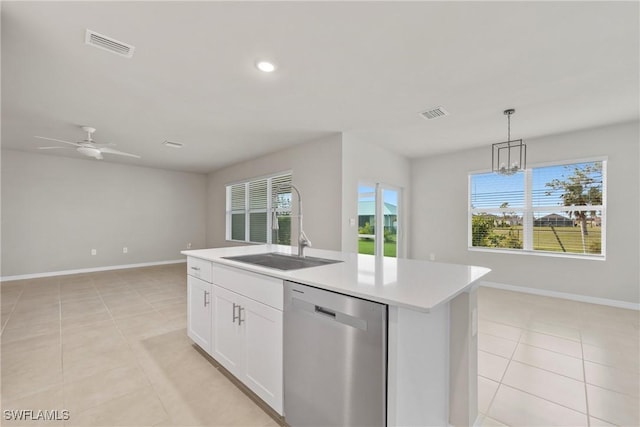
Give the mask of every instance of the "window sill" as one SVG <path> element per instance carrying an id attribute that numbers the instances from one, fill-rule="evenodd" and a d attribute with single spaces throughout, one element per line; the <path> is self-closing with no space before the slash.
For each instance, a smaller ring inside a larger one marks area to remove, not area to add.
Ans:
<path id="1" fill-rule="evenodd" d="M 586 255 L 575 253 L 563 253 L 543 251 L 539 251 L 516 249 L 500 249 L 477 247 L 468 247 L 469 252 L 482 252 L 506 254 L 523 255 L 528 255 L 559 258 L 566 258 L 587 260 L 600 261 L 606 261 L 606 255 Z"/>
<path id="2" fill-rule="evenodd" d="M 227 239 L 224 241 L 228 242 L 244 244 L 249 245 L 265 245 L 268 243 L 255 242 L 240 240 Z"/>

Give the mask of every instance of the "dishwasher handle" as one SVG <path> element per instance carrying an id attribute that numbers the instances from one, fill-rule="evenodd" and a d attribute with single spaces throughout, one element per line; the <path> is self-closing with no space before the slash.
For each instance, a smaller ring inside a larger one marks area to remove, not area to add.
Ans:
<path id="1" fill-rule="evenodd" d="M 343 324 L 352 327 L 365 331 L 367 331 L 367 319 L 360 318 L 344 313 L 330 309 L 293 297 L 291 300 L 291 308 L 317 315 L 325 319 Z"/>
<path id="2" fill-rule="evenodd" d="M 330 310 L 320 306 L 316 305 L 315 306 L 315 312 L 318 313 L 331 317 L 335 319 L 336 317 L 336 312 Z"/>

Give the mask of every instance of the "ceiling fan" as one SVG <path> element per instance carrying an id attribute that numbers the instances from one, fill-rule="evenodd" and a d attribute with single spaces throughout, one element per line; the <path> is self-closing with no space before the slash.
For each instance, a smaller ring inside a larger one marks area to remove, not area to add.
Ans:
<path id="1" fill-rule="evenodd" d="M 92 135 L 96 130 L 95 128 L 87 126 L 82 126 L 81 129 L 87 133 L 86 139 L 77 142 L 73 142 L 57 139 L 39 136 L 34 136 L 37 138 L 63 143 L 76 146 L 76 151 L 86 156 L 95 158 L 96 159 L 103 159 L 102 154 L 109 154 L 125 156 L 136 158 L 141 158 L 140 156 L 133 154 L 120 151 L 109 147 L 109 145 L 115 145 L 110 143 L 97 143 L 92 139 Z M 72 147 L 64 147 L 55 146 L 51 147 L 37 147 L 40 149 L 69 149 Z"/>

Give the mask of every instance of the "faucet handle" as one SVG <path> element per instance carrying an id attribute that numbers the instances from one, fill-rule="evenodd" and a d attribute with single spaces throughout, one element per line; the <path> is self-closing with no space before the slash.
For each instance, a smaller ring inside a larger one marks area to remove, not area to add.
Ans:
<path id="1" fill-rule="evenodd" d="M 301 231 L 299 235 L 298 242 L 298 244 L 303 246 L 312 247 L 312 243 L 311 242 L 303 231 Z"/>

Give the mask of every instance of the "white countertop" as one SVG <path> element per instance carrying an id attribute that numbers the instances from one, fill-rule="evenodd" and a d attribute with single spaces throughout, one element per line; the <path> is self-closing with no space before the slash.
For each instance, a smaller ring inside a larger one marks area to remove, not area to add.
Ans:
<path id="1" fill-rule="evenodd" d="M 277 252 L 289 254 L 296 254 L 297 249 L 289 246 L 275 245 L 244 246 L 182 251 L 183 255 L 207 260 L 223 265 L 295 282 L 391 305 L 426 312 L 430 311 L 468 289 L 479 279 L 488 273 L 490 269 L 482 267 L 386 257 L 382 259 L 369 255 L 322 250 L 310 248 L 305 249 L 305 256 L 338 259 L 345 262 L 303 269 L 284 271 L 226 259 L 221 257 Z"/>

